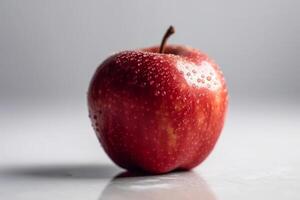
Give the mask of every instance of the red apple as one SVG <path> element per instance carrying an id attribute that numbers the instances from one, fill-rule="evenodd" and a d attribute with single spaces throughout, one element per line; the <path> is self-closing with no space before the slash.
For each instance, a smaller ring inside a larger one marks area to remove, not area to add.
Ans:
<path id="1" fill-rule="evenodd" d="M 111 56 L 100 65 L 91 80 L 88 92 L 88 107 L 93 126 L 99 140 L 109 157 L 119 166 L 128 170 L 139 170 L 156 174 L 169 172 L 173 170 L 188 170 L 196 166 L 204 160 L 214 148 L 223 126 L 227 108 L 227 87 L 222 73 L 216 63 L 205 54 L 195 49 L 180 45 L 165 45 L 167 37 L 175 31 L 170 27 L 165 35 L 161 46 L 153 47 L 131 51 L 124 51 Z"/>

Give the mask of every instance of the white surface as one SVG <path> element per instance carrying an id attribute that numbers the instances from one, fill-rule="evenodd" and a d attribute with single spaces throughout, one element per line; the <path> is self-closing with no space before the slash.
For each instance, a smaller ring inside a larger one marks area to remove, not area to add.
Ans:
<path id="1" fill-rule="evenodd" d="M 67 105 L 61 106 L 53 104 L 47 104 L 43 106 L 29 104 L 21 106 L 3 103 L 0 109 L 0 199 L 10 200 L 19 199 L 25 200 L 44 199 L 54 200 L 65 199 L 170 199 L 250 199 L 296 199 L 300 199 L 300 105 L 283 103 L 279 104 L 250 105 L 231 104 L 225 129 L 214 151 L 204 163 L 191 172 L 176 173 L 160 176 L 121 178 L 113 178 L 124 171 L 114 166 L 101 149 L 92 130 L 88 119 L 85 105 Z"/>

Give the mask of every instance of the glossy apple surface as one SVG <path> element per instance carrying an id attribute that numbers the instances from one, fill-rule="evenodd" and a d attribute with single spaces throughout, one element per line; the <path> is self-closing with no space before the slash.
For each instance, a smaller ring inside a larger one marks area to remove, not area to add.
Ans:
<path id="1" fill-rule="evenodd" d="M 176 45 L 166 45 L 164 53 L 159 53 L 159 47 L 155 47 L 133 51 L 126 51 L 115 54 L 104 61 L 96 71 L 90 83 L 88 94 L 88 104 L 91 120 L 97 136 L 105 151 L 114 162 L 121 167 L 130 170 L 140 170 L 152 173 L 165 173 L 176 169 L 187 170 L 196 166 L 206 158 L 214 147 L 223 127 L 227 106 L 227 87 L 222 73 L 217 65 L 205 54 L 195 49 L 189 47 Z"/>

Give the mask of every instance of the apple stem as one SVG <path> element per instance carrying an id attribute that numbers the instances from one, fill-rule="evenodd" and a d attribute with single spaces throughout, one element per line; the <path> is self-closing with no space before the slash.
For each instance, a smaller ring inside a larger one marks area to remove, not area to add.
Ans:
<path id="1" fill-rule="evenodd" d="M 164 53 L 165 47 L 166 42 L 167 40 L 170 36 L 171 35 L 176 32 L 175 31 L 175 30 L 173 26 L 170 26 L 165 33 L 162 40 L 160 47 L 159 53 Z"/>

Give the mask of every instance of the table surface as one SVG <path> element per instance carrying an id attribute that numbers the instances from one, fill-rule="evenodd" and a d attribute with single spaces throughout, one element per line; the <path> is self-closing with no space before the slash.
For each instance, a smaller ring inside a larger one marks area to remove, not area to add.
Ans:
<path id="1" fill-rule="evenodd" d="M 35 104 L 30 102 L 24 105 L 19 104 L 5 103 L 0 106 L 0 195 L 1 199 L 10 200 L 20 199 L 25 200 L 44 199 L 48 200 L 71 199 L 93 199 L 202 199 L 212 200 L 217 199 L 252 199 L 300 199 L 300 104 L 275 103 L 253 104 L 231 103 L 225 127 L 215 149 L 206 161 L 192 171 L 156 176 L 122 177 L 124 171 L 113 164 L 108 158 L 100 147 L 91 127 L 84 104 Z"/>

